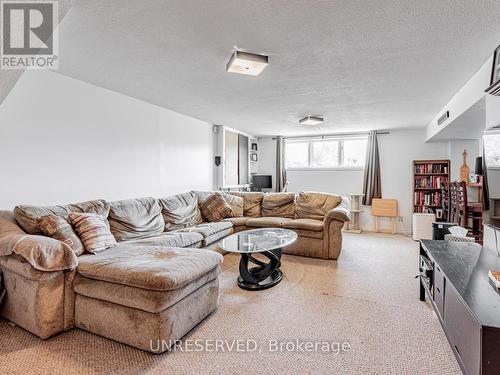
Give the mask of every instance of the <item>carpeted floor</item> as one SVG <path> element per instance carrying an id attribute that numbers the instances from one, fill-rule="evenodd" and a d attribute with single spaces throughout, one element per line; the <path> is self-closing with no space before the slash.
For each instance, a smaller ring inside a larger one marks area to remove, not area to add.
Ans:
<path id="1" fill-rule="evenodd" d="M 149 354 L 77 329 L 59 335 L 44 341 L 0 319 L 0 374 L 88 374 L 92 373 L 147 374 L 224 374 L 272 372 L 278 374 L 460 374 L 460 370 L 437 319 L 428 304 L 418 301 L 418 280 L 413 279 L 417 272 L 418 245 L 408 238 L 398 235 L 369 234 L 355 235 L 345 234 L 343 252 L 338 262 L 287 256 L 283 257 L 284 280 L 272 289 L 258 292 L 243 291 L 235 285 L 238 269 L 238 255 L 226 255 L 221 279 L 223 292 L 220 307 L 185 338 L 193 340 L 226 340 L 227 346 L 235 339 L 248 339 L 251 350 L 257 342 L 257 350 L 252 352 L 222 351 L 214 352 L 210 345 L 202 352 L 177 351 L 161 355 Z M 294 344 L 296 339 L 305 342 L 349 343 L 350 349 L 338 354 L 334 352 L 301 352 Z M 288 351 L 275 352 L 274 340 L 289 342 Z"/>

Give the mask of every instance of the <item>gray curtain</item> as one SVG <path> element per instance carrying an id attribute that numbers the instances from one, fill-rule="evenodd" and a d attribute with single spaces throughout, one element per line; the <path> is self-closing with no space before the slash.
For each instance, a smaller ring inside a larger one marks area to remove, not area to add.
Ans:
<path id="1" fill-rule="evenodd" d="M 376 130 L 369 133 L 366 156 L 363 191 L 363 205 L 371 206 L 373 198 L 382 198 L 382 194 L 380 172 L 380 166 L 377 135 Z"/>
<path id="2" fill-rule="evenodd" d="M 483 137 L 482 146 L 482 165 L 483 181 L 482 185 L 483 201 L 483 210 L 488 212 L 490 204 L 489 199 L 489 190 L 487 172 L 486 158 L 485 155 L 484 139 Z"/>
<path id="3" fill-rule="evenodd" d="M 284 161 L 284 154 L 285 150 L 284 137 L 278 136 L 276 140 L 277 144 L 276 151 L 277 151 L 276 156 L 276 192 L 282 192 L 286 185 L 286 171 Z"/>

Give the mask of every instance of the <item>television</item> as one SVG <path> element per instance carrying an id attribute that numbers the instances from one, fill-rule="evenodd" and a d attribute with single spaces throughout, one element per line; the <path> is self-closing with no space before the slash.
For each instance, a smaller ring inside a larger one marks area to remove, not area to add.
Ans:
<path id="1" fill-rule="evenodd" d="M 270 175 L 253 175 L 252 178 L 252 188 L 258 191 L 260 191 L 263 189 L 272 189 L 272 176 Z"/>

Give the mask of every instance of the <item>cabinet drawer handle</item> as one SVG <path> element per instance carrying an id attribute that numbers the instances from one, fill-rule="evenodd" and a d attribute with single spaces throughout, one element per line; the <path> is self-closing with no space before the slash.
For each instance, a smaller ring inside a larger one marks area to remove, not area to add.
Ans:
<path id="1" fill-rule="evenodd" d="M 459 356 L 460 356 L 460 352 L 457 346 L 455 344 L 454 347 Z"/>
<path id="2" fill-rule="evenodd" d="M 439 291 L 437 292 L 441 294 L 441 292 L 438 286 L 437 288 L 436 286 L 436 290 Z"/>

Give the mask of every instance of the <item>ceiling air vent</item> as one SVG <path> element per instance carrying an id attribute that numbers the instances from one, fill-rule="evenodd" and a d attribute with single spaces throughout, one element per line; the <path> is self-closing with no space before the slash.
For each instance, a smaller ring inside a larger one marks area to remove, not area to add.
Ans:
<path id="1" fill-rule="evenodd" d="M 447 120 L 449 119 L 450 115 L 449 111 L 445 111 L 442 116 L 441 115 L 437 121 L 438 126 L 442 124 Z"/>

